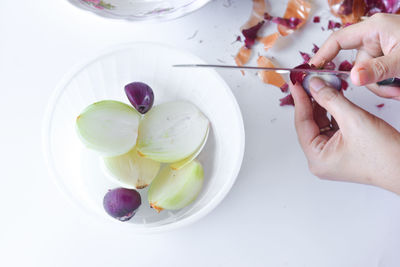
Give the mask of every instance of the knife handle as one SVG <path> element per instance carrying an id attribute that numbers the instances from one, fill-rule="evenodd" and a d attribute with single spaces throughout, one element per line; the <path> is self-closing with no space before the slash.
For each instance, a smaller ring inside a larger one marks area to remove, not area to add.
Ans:
<path id="1" fill-rule="evenodd" d="M 387 79 L 377 82 L 378 86 L 379 85 L 389 86 L 400 87 L 400 79 L 398 78 L 390 78 L 388 79 Z"/>

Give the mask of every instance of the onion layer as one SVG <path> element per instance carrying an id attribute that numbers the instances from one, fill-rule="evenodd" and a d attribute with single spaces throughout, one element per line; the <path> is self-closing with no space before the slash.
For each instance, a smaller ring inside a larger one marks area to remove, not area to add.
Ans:
<path id="1" fill-rule="evenodd" d="M 87 107 L 76 119 L 76 126 L 78 134 L 84 144 L 89 148 L 99 152 L 103 155 L 108 156 L 115 156 L 124 154 L 131 150 L 135 146 L 140 117 L 140 114 L 133 108 L 128 105 L 118 101 L 108 100 L 97 102 Z"/>
<path id="2" fill-rule="evenodd" d="M 207 134 L 209 126 L 209 121 L 194 104 L 183 101 L 175 101 L 159 105 L 150 110 L 142 120 L 139 127 L 139 134 L 137 144 L 137 148 L 139 155 L 159 162 L 170 163 L 180 161 L 190 156 L 200 148 Z"/>

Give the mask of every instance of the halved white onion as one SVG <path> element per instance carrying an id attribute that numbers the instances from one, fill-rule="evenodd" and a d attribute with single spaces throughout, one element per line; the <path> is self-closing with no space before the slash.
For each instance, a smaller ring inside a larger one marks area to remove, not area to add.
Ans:
<path id="1" fill-rule="evenodd" d="M 124 154 L 131 150 L 136 145 L 137 134 L 139 123 L 141 116 L 135 109 L 124 103 L 118 101 L 108 100 L 97 102 L 89 106 L 77 117 L 76 122 L 77 131 L 83 143 L 89 148 L 97 151 L 106 156 L 115 156 Z"/>
<path id="2" fill-rule="evenodd" d="M 204 147 L 207 141 L 209 133 L 209 129 L 207 129 L 207 132 L 201 145 L 200 146 L 193 154 L 186 158 L 180 161 L 176 162 L 170 164 L 170 167 L 175 170 L 178 170 L 182 168 L 188 164 L 196 158 L 200 153 Z"/>
<path id="3" fill-rule="evenodd" d="M 166 103 L 153 107 L 140 122 L 138 139 L 137 144 L 137 148 L 140 155 L 160 162 L 170 163 L 180 161 L 190 156 L 197 151 L 203 142 L 207 134 L 209 126 L 209 121 L 194 104 L 183 101 L 176 101 Z"/>
<path id="4" fill-rule="evenodd" d="M 175 210 L 180 209 L 188 205 L 194 201 L 198 195 L 202 187 L 204 176 L 203 168 L 197 160 L 191 162 L 179 170 L 173 170 L 168 166 L 164 166 L 151 184 L 148 193 L 148 199 L 150 206 L 159 212 L 164 209 L 171 210 Z"/>
<path id="5" fill-rule="evenodd" d="M 149 185 L 156 176 L 160 168 L 160 163 L 146 158 L 140 157 L 137 152 L 136 147 L 127 153 L 119 156 L 111 157 L 106 157 L 103 159 L 105 167 L 109 174 L 113 177 L 126 188 L 133 188 L 140 189 L 144 188 Z"/>

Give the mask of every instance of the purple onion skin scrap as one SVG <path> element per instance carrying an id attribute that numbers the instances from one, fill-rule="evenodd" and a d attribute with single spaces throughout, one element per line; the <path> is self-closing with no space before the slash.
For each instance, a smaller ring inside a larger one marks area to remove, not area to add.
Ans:
<path id="1" fill-rule="evenodd" d="M 242 30 L 242 33 L 245 38 L 245 40 L 244 40 L 246 48 L 250 49 L 255 43 L 255 42 L 257 38 L 258 31 L 260 30 L 264 23 L 264 21 L 262 21 L 260 22 L 254 26 L 247 29 Z"/>

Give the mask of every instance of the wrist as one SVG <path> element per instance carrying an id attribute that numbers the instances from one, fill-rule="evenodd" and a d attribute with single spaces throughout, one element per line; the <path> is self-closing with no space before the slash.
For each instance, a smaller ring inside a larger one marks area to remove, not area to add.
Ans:
<path id="1" fill-rule="evenodd" d="M 380 187 L 400 195 L 400 168 L 397 168 L 397 170 L 393 170 L 386 179 L 385 179 L 380 183 Z M 396 164 L 399 164 L 396 166 L 400 166 L 400 162 Z"/>
<path id="2" fill-rule="evenodd" d="M 375 185 L 382 188 L 400 195 L 400 148 L 399 150 L 399 156 L 395 158 L 397 159 L 395 160 L 387 161 L 383 168 L 380 169 L 382 170 L 377 169 L 378 172 L 373 180 Z"/>

